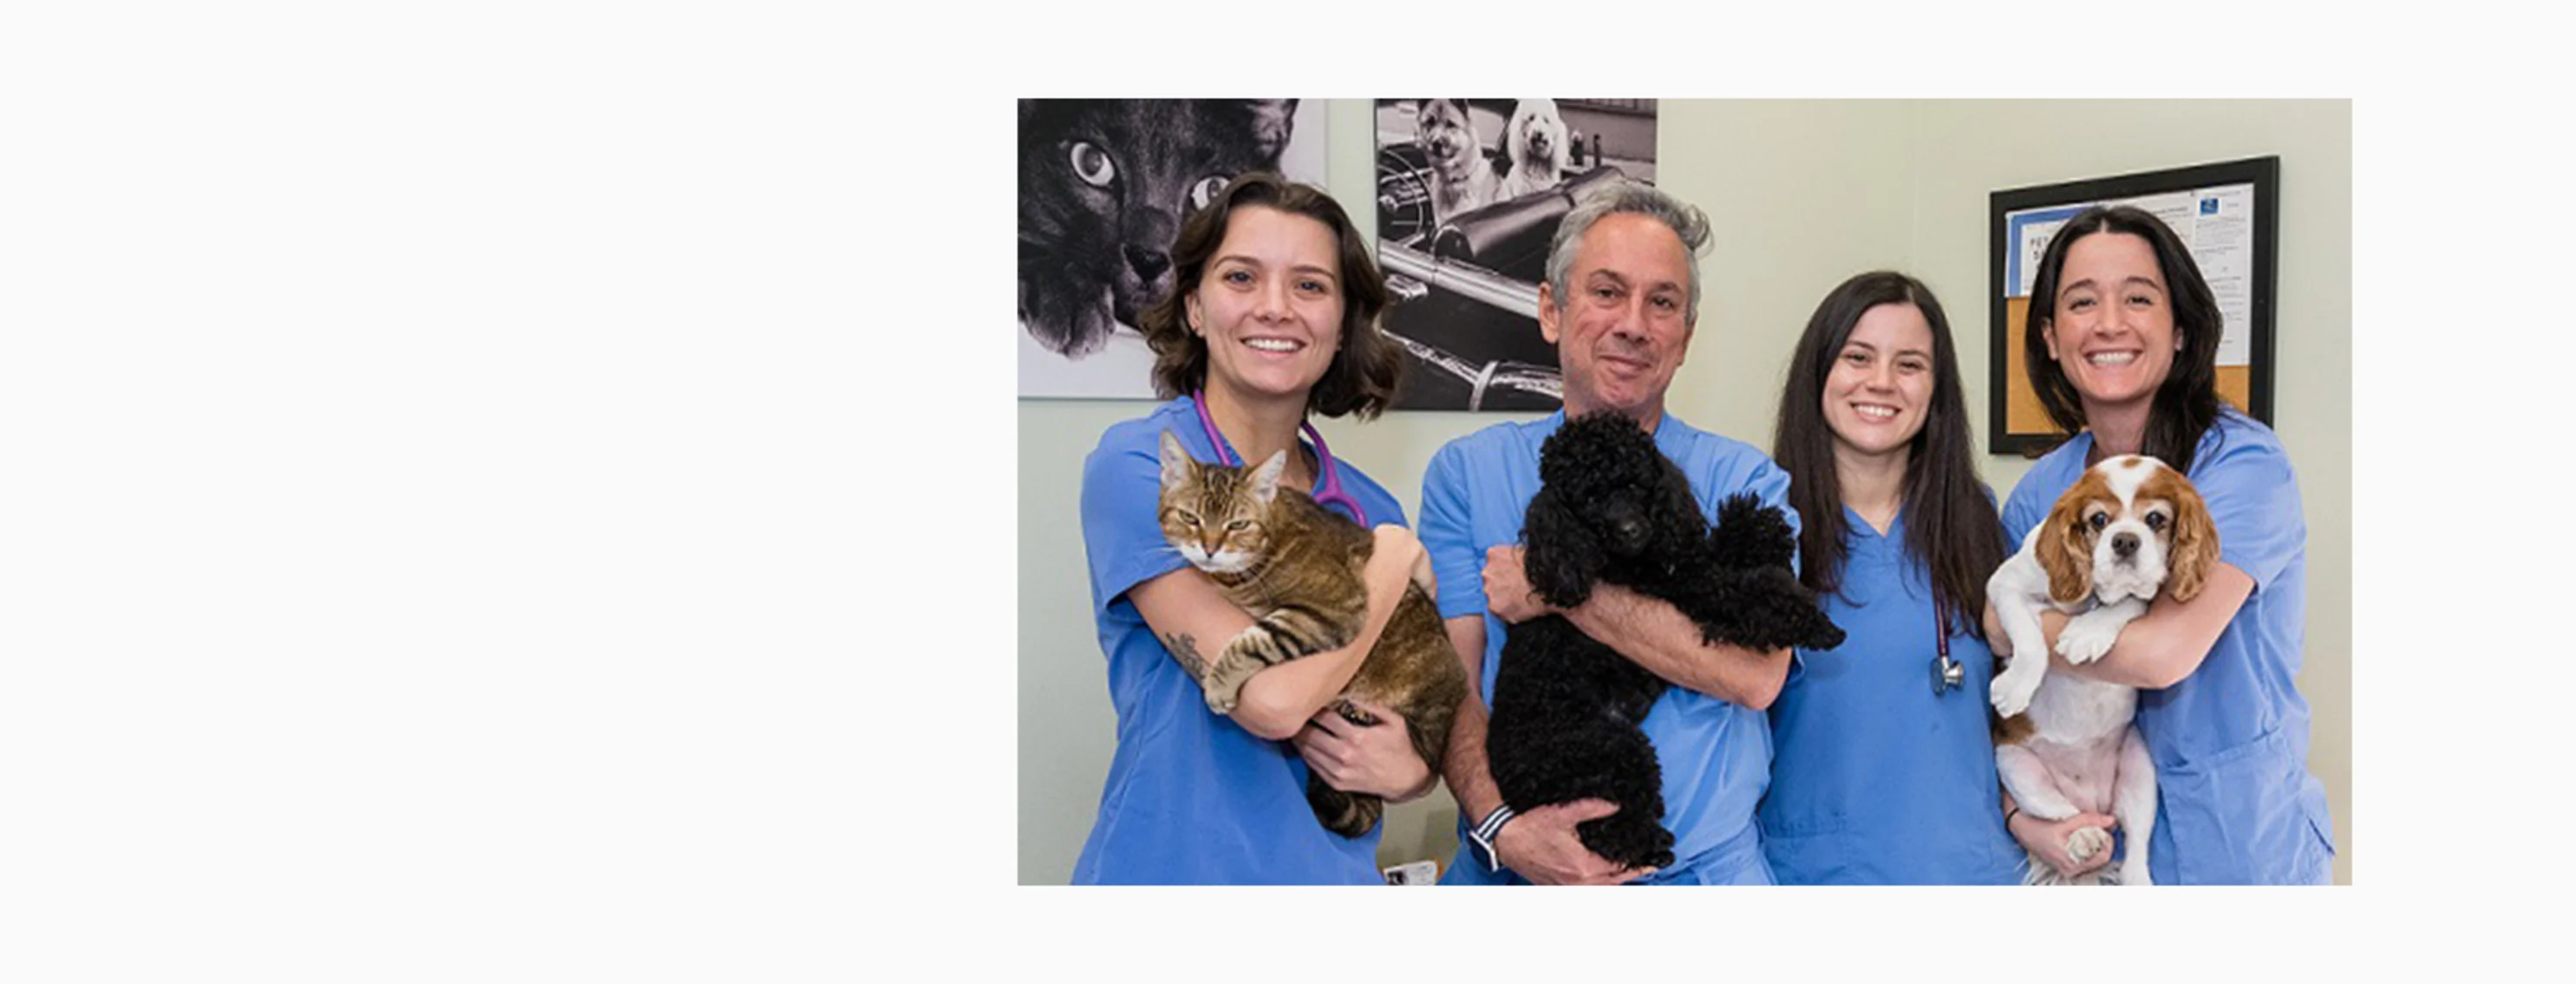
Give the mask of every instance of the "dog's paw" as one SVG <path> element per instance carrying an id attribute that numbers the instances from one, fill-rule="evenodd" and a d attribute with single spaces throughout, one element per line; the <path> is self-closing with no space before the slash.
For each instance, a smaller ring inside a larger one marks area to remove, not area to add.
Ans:
<path id="1" fill-rule="evenodd" d="M 2060 635 L 2056 646 L 2057 652 L 2071 664 L 2082 665 L 2100 658 L 2116 641 L 2126 620 L 2114 621 L 2078 616 L 2070 621 Z"/>
<path id="2" fill-rule="evenodd" d="M 2078 827 L 2067 839 L 2067 851 L 2070 859 L 2079 863 L 2087 862 L 2097 854 L 2110 849 L 2112 841 L 2111 835 L 2101 827 Z"/>
<path id="3" fill-rule="evenodd" d="M 2132 857 L 2122 861 L 2118 869 L 2116 884 L 2123 886 L 2145 886 L 2153 884 L 2148 868 L 2143 857 Z"/>
<path id="4" fill-rule="evenodd" d="M 2041 681 L 2041 677 L 2035 673 L 2017 673 L 2008 669 L 1993 679 L 1991 686 L 1990 703 L 2001 717 L 2010 718 L 2021 714 L 2027 709 Z"/>

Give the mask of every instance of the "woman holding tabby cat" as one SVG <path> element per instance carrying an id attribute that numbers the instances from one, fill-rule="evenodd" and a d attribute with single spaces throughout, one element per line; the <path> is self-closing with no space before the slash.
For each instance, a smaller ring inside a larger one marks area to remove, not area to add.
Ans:
<path id="1" fill-rule="evenodd" d="M 1157 360 L 1153 380 L 1166 402 L 1144 417 L 1112 426 L 1085 463 L 1081 507 L 1097 620 L 1118 721 L 1117 743 L 1097 817 L 1072 875 L 1073 883 L 1379 883 L 1374 816 L 1356 837 L 1329 831 L 1308 802 L 1309 772 L 1334 789 L 1399 801 L 1427 794 L 1437 773 L 1415 750 L 1405 719 L 1387 707 L 1360 705 L 1380 723 L 1361 726 L 1330 710 L 1395 612 L 1424 557 L 1393 497 L 1357 469 L 1333 459 L 1306 422 L 1308 415 L 1373 417 L 1392 401 L 1401 365 L 1398 349 L 1376 327 L 1388 297 L 1382 276 L 1344 209 L 1321 191 L 1257 172 L 1239 176 L 1183 226 L 1172 250 L 1174 290 L 1138 319 Z M 1222 695 L 1199 681 L 1229 661 L 1220 656 L 1256 622 L 1192 561 L 1224 567 L 1223 530 L 1206 531 L 1217 550 L 1185 559 L 1169 530 L 1181 511 L 1159 509 L 1167 469 L 1165 440 L 1192 461 L 1260 467 L 1282 452 L 1271 478 L 1374 527 L 1375 548 L 1364 570 L 1366 625 L 1349 645 L 1260 667 Z"/>

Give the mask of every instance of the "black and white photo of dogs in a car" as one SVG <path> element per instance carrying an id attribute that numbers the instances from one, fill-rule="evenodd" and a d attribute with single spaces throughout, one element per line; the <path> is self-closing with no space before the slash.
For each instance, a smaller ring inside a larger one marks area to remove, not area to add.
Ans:
<path id="1" fill-rule="evenodd" d="M 1723 501 L 1712 529 L 1685 477 L 1633 419 L 1604 411 L 1567 421 L 1541 445 L 1541 489 L 1528 506 L 1523 532 L 1525 569 L 1533 592 L 1554 608 L 1578 607 L 1602 584 L 1614 584 L 1670 603 L 1699 625 L 1704 640 L 1766 651 L 1787 647 L 1833 648 L 1845 637 L 1791 570 L 1795 539 L 1781 508 L 1764 506 L 1749 492 Z M 1629 868 L 1672 864 L 1674 835 L 1662 825 L 1661 764 L 1640 725 L 1669 684 L 1556 615 L 1544 615 L 1508 627 L 1492 699 L 1486 752 L 1503 801 L 1520 811 L 1589 797 L 1616 803 L 1617 813 L 1579 823 L 1576 831 L 1588 850 Z"/>
<path id="2" fill-rule="evenodd" d="M 2069 881 L 2036 853 L 2029 856 L 2026 883 L 2149 885 L 2148 845 L 2156 818 L 2156 772 L 2134 720 L 2138 693 L 2133 688 L 2050 671 L 2041 613 L 2050 607 L 2073 616 L 2060 634 L 2055 650 L 2071 665 L 2087 665 L 2109 651 L 2127 624 L 2144 613 L 2160 591 L 2184 603 L 2197 596 L 2220 558 L 2217 532 L 2204 501 L 2187 477 L 2152 456 L 2126 455 L 2108 459 L 2087 470 L 1989 580 L 1988 594 L 2011 654 L 1990 685 L 1990 699 L 1998 715 L 1996 759 L 2001 781 L 2022 811 L 2052 822 L 2083 812 L 2106 813 L 2118 821 L 2126 848 L 2115 872 L 2106 865 Z M 2067 839 L 2067 854 L 2080 863 L 2112 849 L 2111 836 L 2100 828 L 2082 827 Z"/>

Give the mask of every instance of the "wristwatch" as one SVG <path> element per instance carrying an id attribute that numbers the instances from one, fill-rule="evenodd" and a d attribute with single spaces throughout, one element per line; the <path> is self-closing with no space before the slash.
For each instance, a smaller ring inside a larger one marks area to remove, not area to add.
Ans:
<path id="1" fill-rule="evenodd" d="M 1503 826 L 1517 814 L 1507 804 L 1498 806 L 1468 832 L 1469 843 L 1476 856 L 1485 863 L 1490 872 L 1499 872 L 1502 868 L 1494 842 Z"/>

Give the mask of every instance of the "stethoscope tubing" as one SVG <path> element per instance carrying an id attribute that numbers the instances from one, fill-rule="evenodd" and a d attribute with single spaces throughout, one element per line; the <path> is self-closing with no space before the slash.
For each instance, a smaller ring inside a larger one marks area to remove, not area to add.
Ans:
<path id="1" fill-rule="evenodd" d="M 1301 422 L 1301 431 L 1313 444 L 1321 464 L 1323 489 L 1313 497 L 1316 504 L 1329 508 L 1339 505 L 1363 528 L 1369 526 L 1365 512 L 1356 500 L 1344 491 L 1339 481 L 1337 464 L 1320 433 L 1310 421 Z M 1191 398 L 1204 432 L 1221 463 L 1230 467 L 1242 467 L 1244 463 L 1234 454 L 1213 423 L 1202 392 L 1193 393 Z"/>

